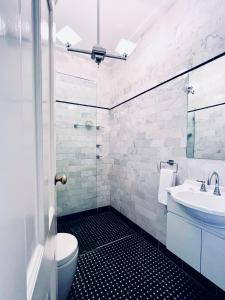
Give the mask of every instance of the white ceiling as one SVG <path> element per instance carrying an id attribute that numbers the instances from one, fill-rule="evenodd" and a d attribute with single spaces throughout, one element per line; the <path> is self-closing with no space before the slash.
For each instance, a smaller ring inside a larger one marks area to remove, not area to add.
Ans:
<path id="1" fill-rule="evenodd" d="M 121 38 L 129 39 L 136 43 L 146 27 L 150 25 L 153 20 L 155 20 L 156 16 L 161 16 L 173 0 L 100 0 L 100 41 L 102 46 L 107 49 L 108 52 L 114 52 L 114 51 L 120 39 Z M 77 48 L 82 48 L 90 50 L 96 43 L 96 24 L 97 4 L 97 0 L 58 0 L 55 11 L 55 19 L 57 32 L 66 25 L 70 26 L 83 40 L 76 45 Z"/>

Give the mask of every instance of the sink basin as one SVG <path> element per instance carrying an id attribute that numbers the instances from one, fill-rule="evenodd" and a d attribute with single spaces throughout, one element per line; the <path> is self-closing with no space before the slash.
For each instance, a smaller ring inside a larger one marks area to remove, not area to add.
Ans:
<path id="1" fill-rule="evenodd" d="M 213 195 L 214 186 L 207 186 L 207 192 L 201 192 L 200 189 L 201 183 L 189 180 L 186 180 L 182 185 L 174 187 L 168 189 L 169 194 L 172 196 L 173 200 L 185 207 L 185 208 L 191 216 L 200 220 L 200 221 L 216 227 L 225 228 L 225 188 L 221 187 L 221 196 Z"/>

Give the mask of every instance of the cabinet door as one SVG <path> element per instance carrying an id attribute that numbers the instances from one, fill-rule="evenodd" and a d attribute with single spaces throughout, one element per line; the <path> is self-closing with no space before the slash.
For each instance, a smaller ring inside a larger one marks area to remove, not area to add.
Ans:
<path id="1" fill-rule="evenodd" d="M 202 231 L 202 248 L 201 269 L 201 273 L 217 285 L 224 290 L 225 290 L 225 258 L 224 260 L 225 252 L 225 240 L 222 239 L 216 236 L 204 231 Z"/>
<path id="2" fill-rule="evenodd" d="M 200 263 L 201 241 L 201 231 L 202 230 L 187 222 L 183 219 L 172 213 L 167 213 L 167 248 L 176 255 L 195 269 L 200 272 Z"/>

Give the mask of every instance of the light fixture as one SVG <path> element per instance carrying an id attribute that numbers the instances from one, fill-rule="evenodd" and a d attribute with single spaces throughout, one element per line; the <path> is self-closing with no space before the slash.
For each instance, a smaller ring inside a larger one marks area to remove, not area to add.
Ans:
<path id="1" fill-rule="evenodd" d="M 67 46 L 67 50 L 70 51 L 78 53 L 86 54 L 91 55 L 91 57 L 98 65 L 99 66 L 102 61 L 103 61 L 105 57 L 116 59 L 125 60 L 127 59 L 127 54 L 125 53 L 122 54 L 124 55 L 116 55 L 108 53 L 107 53 L 106 49 L 101 46 L 100 43 L 100 0 L 97 0 L 97 43 L 92 49 L 92 51 L 85 50 L 81 49 L 76 49 L 71 47 L 71 44 L 68 40 Z"/>
<path id="2" fill-rule="evenodd" d="M 80 36 L 68 26 L 66 26 L 61 29 L 61 30 L 57 32 L 56 37 L 65 45 L 69 44 L 74 45 L 80 42 L 81 40 Z"/>
<path id="3" fill-rule="evenodd" d="M 122 55 L 125 53 L 126 53 L 128 57 L 134 50 L 136 48 L 136 44 L 128 40 L 124 39 L 120 39 L 120 40 L 115 50 L 118 53 Z"/>

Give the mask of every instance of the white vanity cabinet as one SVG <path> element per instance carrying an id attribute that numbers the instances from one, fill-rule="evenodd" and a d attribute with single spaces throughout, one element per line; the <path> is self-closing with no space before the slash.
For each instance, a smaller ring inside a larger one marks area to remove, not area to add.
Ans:
<path id="1" fill-rule="evenodd" d="M 201 265 L 201 273 L 206 277 L 216 284 L 225 291 L 225 239 L 223 239 L 215 235 L 202 230 L 202 242 Z"/>
<path id="2" fill-rule="evenodd" d="M 172 213 L 167 213 L 167 248 L 176 255 L 195 269 L 200 272 L 200 264 L 201 242 L 201 229 L 198 228 L 187 222 L 182 218 Z"/>
<path id="3" fill-rule="evenodd" d="M 184 261 L 225 291 L 225 228 L 217 228 L 201 222 L 197 219 L 190 216 L 184 206 L 174 201 L 170 196 L 168 200 L 167 227 L 167 248 Z"/>

